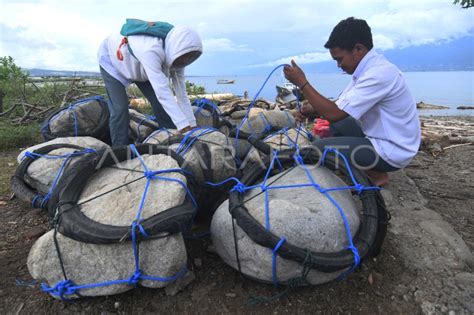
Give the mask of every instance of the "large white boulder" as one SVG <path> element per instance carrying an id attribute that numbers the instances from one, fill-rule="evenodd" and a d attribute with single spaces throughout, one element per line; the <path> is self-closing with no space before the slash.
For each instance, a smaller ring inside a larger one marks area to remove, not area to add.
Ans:
<path id="1" fill-rule="evenodd" d="M 114 168 L 104 168 L 89 180 L 80 197 L 81 211 L 88 217 L 100 223 L 119 226 L 130 226 L 136 217 L 145 187 L 146 179 L 133 181 L 143 176 L 143 168 L 137 158 L 117 164 Z M 78 285 L 126 279 L 133 275 L 135 267 L 132 243 L 128 241 L 116 244 L 99 245 L 75 241 L 58 233 L 57 239 L 68 278 Z M 139 243 L 140 267 L 143 275 L 159 277 L 169 277 L 175 275 L 186 263 L 187 258 L 185 246 L 181 233 L 157 239 L 145 239 Z M 34 245 L 29 254 L 27 264 L 33 278 L 46 281 L 49 286 L 53 286 L 59 281 L 64 280 L 53 239 L 52 230 L 40 238 Z M 179 183 L 160 179 L 152 179 L 141 216 L 145 219 L 184 202 L 186 191 Z M 143 159 L 150 170 L 162 170 L 180 167 L 172 157 L 160 155 L 142 155 Z M 83 296 L 90 296 L 115 294 L 130 290 L 133 286 L 122 284 L 85 289 L 78 291 Z M 169 282 L 144 280 L 139 283 L 147 287 L 165 287 Z M 168 173 L 162 176 L 180 180 L 186 184 L 186 179 L 181 173 Z M 131 183 L 116 190 L 112 190 L 126 183 Z M 105 193 L 102 197 L 92 199 Z"/>
<path id="2" fill-rule="evenodd" d="M 326 253 L 337 252 L 347 247 L 348 243 L 347 235 L 341 215 L 334 205 L 328 198 L 312 187 L 293 188 L 269 190 L 269 214 L 270 230 L 274 235 L 286 237 L 287 241 L 301 248 L 316 252 Z M 243 274 L 264 281 L 272 281 L 272 250 L 257 244 L 236 224 L 236 235 L 240 262 Z M 218 208 L 213 217 L 211 225 L 212 241 L 220 257 L 233 268 L 237 269 L 232 223 L 228 200 Z M 357 203 L 353 199 L 349 191 L 332 191 L 331 195 L 343 209 L 348 221 L 352 237 L 358 230 L 360 221 Z M 245 205 L 251 214 L 261 225 L 265 227 L 265 204 L 264 193 L 250 199 L 262 191 L 256 188 L 245 193 Z M 293 278 L 301 276 L 303 266 L 298 263 L 278 256 L 277 261 L 277 277 L 280 282 L 285 282 Z M 327 188 L 346 186 L 343 181 L 326 168 L 320 167 L 309 167 L 310 171 L 317 184 Z M 310 183 L 302 167 L 296 167 L 281 178 L 277 179 L 281 174 L 269 178 L 267 182 L 276 185 L 289 185 Z M 329 273 L 325 273 L 312 269 L 306 280 L 311 284 L 320 284 L 333 280 L 344 271 Z"/>

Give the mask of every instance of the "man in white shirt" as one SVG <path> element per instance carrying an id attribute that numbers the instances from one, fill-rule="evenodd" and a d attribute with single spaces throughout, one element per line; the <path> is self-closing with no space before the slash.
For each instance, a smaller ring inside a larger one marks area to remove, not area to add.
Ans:
<path id="1" fill-rule="evenodd" d="M 317 140 L 314 144 L 322 151 L 327 147 L 335 147 L 357 167 L 366 170 L 374 185 L 385 185 L 389 178 L 387 172 L 394 171 L 407 166 L 418 150 L 421 139 L 421 131 L 415 102 L 399 69 L 373 50 L 371 30 L 366 21 L 350 17 L 337 24 L 324 47 L 329 49 L 332 57 L 341 69 L 352 76 L 352 80 L 335 102 L 326 98 L 310 85 L 304 73 L 294 62 L 283 69 L 288 80 L 299 87 L 311 106 L 302 108 L 297 115 L 300 119 L 311 116 L 319 115 L 330 121 L 334 137 Z"/>
<path id="2" fill-rule="evenodd" d="M 198 34 L 193 30 L 184 26 L 173 26 L 164 39 L 148 35 L 128 35 L 126 45 L 122 44 L 124 38 L 118 33 L 107 38 L 103 41 L 98 53 L 100 69 L 107 90 L 110 119 L 109 123 L 112 141 L 112 145 L 127 145 L 129 141 L 128 134 L 129 118 L 128 109 L 129 103 L 125 88 L 132 83 L 136 84 L 151 104 L 157 121 L 160 127 L 177 129 L 185 133 L 197 125 L 185 86 L 184 67 L 196 60 L 202 54 L 202 43 Z M 170 86 L 170 79 L 176 94 L 176 98 Z"/>

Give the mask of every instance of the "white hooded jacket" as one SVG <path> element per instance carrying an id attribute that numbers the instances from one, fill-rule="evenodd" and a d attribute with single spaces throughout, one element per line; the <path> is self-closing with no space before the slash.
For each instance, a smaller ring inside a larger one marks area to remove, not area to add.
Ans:
<path id="1" fill-rule="evenodd" d="M 184 68 L 172 68 L 171 66 L 177 58 L 191 51 L 202 51 L 202 43 L 198 34 L 190 28 L 183 26 L 176 26 L 171 29 L 166 38 L 164 45 L 162 39 L 153 36 L 141 35 L 128 36 L 128 42 L 133 52 L 132 56 L 126 44 L 119 48 L 123 56 L 123 61 L 119 60 L 116 53 L 123 37 L 119 34 L 113 35 L 104 40 L 98 52 L 99 63 L 102 68 L 126 87 L 135 81 L 142 82 L 149 81 L 158 99 L 178 129 L 188 126 L 196 127 L 196 122 L 186 90 L 184 72 Z M 170 88 L 170 78 L 176 93 L 176 99 Z"/>

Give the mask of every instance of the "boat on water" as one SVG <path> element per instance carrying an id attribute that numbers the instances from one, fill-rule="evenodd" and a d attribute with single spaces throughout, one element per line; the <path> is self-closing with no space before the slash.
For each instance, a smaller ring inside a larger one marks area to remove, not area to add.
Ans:
<path id="1" fill-rule="evenodd" d="M 235 82 L 235 80 L 223 79 L 219 79 L 218 81 L 217 79 L 217 84 L 234 84 Z"/>

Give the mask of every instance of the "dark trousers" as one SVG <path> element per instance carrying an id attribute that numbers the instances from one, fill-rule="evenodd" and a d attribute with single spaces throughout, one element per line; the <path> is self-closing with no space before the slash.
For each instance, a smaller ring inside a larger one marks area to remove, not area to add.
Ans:
<path id="1" fill-rule="evenodd" d="M 113 146 L 129 144 L 129 136 L 128 132 L 129 126 L 129 114 L 128 110 L 129 104 L 129 100 L 127 95 L 125 86 L 119 81 L 113 77 L 100 66 L 100 71 L 105 85 L 108 97 L 108 107 L 110 115 L 109 124 L 112 142 Z M 158 100 L 156 95 L 149 81 L 145 82 L 134 82 L 151 104 L 156 120 L 160 127 L 171 129 L 176 129 L 176 127 Z"/>
<path id="2" fill-rule="evenodd" d="M 372 169 L 384 172 L 389 172 L 398 170 L 399 169 L 389 164 L 378 155 L 370 141 L 365 136 L 360 127 L 355 119 L 351 117 L 348 117 L 340 121 L 333 123 L 331 123 L 330 128 L 333 137 L 315 140 L 313 143 L 323 153 L 324 149 L 329 147 L 337 149 L 342 154 L 357 168 L 365 170 Z"/>

